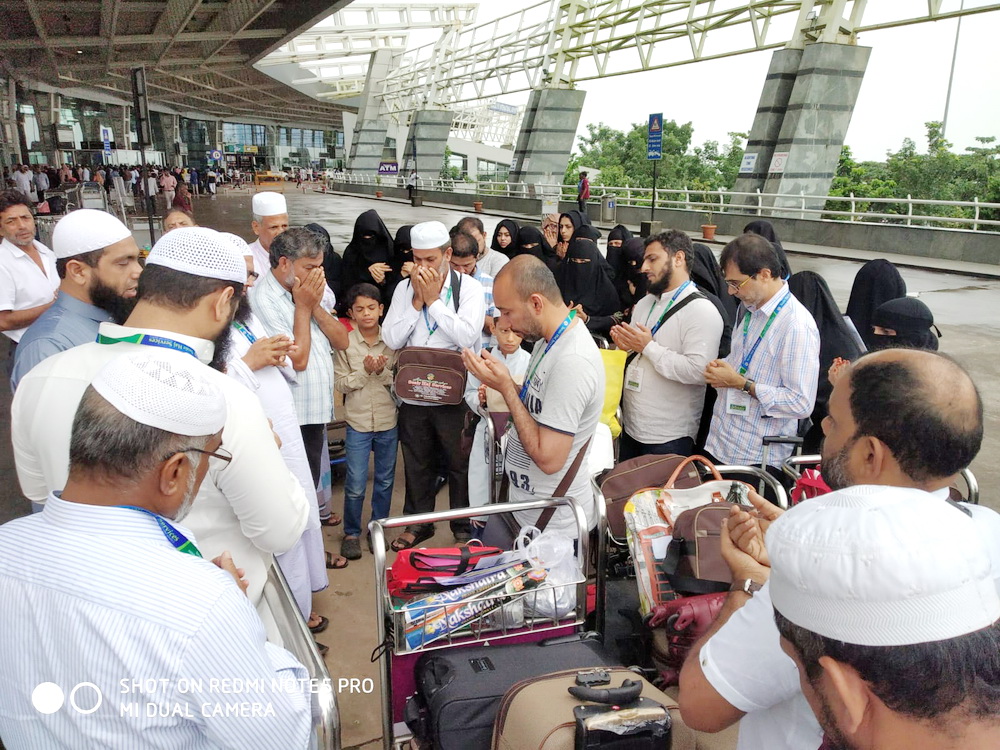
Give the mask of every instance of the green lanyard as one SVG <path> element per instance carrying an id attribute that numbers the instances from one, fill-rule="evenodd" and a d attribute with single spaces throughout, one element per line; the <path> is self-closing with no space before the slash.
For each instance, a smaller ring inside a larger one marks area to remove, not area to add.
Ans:
<path id="1" fill-rule="evenodd" d="M 427 306 L 423 305 L 422 312 L 428 332 L 428 338 L 432 337 L 438 328 L 438 322 L 435 322 L 433 327 L 430 326 L 429 318 L 427 312 Z M 450 285 L 447 291 L 446 298 L 444 301 L 445 307 L 450 303 L 452 295 L 452 288 Z"/>
<path id="2" fill-rule="evenodd" d="M 674 303 L 682 292 L 691 284 L 690 279 L 680 286 L 669 301 L 651 332 L 653 336 L 657 333 Z M 647 327 L 650 319 L 655 308 L 655 302 L 647 315 L 647 319 L 645 323 Z"/>
<path id="3" fill-rule="evenodd" d="M 745 356 L 740 365 L 739 372 L 741 376 L 745 375 L 757 349 L 777 316 L 792 296 L 790 290 L 780 302 L 770 316 L 760 333 L 754 345 Z M 748 311 L 744 319 L 743 328 L 744 346 L 745 346 L 751 315 Z"/>

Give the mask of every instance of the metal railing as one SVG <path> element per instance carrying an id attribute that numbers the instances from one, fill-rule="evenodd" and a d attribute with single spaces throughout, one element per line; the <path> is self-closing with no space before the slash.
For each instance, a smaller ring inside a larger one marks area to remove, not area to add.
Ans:
<path id="1" fill-rule="evenodd" d="M 658 188 L 654 208 L 705 213 L 709 224 L 714 214 L 846 221 L 865 224 L 882 224 L 993 232 L 1000 232 L 1000 219 L 985 218 L 983 212 L 989 210 L 1000 218 L 1000 203 L 979 201 L 949 201 L 913 198 L 882 198 L 858 196 L 813 196 L 808 194 L 749 192 L 727 190 L 671 189 Z M 468 181 L 438 178 L 426 179 L 418 177 L 418 189 L 466 194 L 481 197 L 503 197 L 576 201 L 576 189 L 574 185 L 535 183 L 531 184 L 484 180 Z M 653 201 L 652 188 L 596 185 L 591 188 L 593 196 L 614 198 L 619 207 L 650 208 Z M 406 177 L 345 173 L 332 176 L 329 181 L 351 184 L 406 188 Z M 934 208 L 952 209 L 948 214 L 933 213 Z M 830 203 L 843 205 L 844 209 L 831 207 Z"/>

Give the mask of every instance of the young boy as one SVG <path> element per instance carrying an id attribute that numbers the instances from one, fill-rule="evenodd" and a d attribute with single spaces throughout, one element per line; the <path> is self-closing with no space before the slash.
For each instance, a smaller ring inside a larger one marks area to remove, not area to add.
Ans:
<path id="1" fill-rule="evenodd" d="M 348 313 L 355 326 L 349 334 L 349 344 L 346 350 L 336 352 L 335 390 L 345 394 L 347 467 L 345 485 L 344 537 L 340 555 L 351 560 L 361 558 L 360 534 L 370 452 L 374 451 L 374 474 L 371 515 L 373 519 L 386 518 L 389 513 L 394 481 L 397 451 L 397 408 L 391 394 L 393 366 L 397 355 L 382 342 L 379 321 L 384 311 L 379 290 L 373 284 L 361 283 L 352 287 L 347 294 Z M 367 542 L 371 551 L 370 534 Z"/>
<path id="2" fill-rule="evenodd" d="M 469 502 L 471 507 L 489 504 L 489 489 L 492 478 L 491 468 L 488 464 L 486 450 L 487 426 L 483 420 L 477 425 L 470 456 L 468 476 L 469 486 Z M 491 353 L 505 363 L 515 381 L 522 381 L 531 358 L 531 354 L 521 348 L 522 337 L 513 331 L 506 322 L 502 327 L 499 318 L 494 319 L 494 329 L 497 345 Z M 481 384 L 476 377 L 469 374 L 464 398 L 473 411 L 477 413 L 477 407 L 486 405 L 486 386 Z M 485 523 L 477 519 L 472 522 L 473 530 L 480 530 Z"/>

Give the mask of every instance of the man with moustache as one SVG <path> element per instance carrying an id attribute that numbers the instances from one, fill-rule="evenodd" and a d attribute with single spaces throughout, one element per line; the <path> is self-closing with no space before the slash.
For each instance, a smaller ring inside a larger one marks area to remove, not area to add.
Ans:
<path id="1" fill-rule="evenodd" d="M 248 276 L 245 261 L 233 245 L 212 229 L 198 227 L 178 228 L 164 235 L 151 250 L 139 281 L 138 302 L 124 325 L 101 323 L 97 341 L 69 349 L 41 362 L 21 379 L 11 407 L 11 431 L 17 472 L 23 494 L 34 503 L 43 503 L 51 492 L 66 486 L 71 423 L 84 391 L 102 366 L 116 357 L 136 351 L 168 349 L 186 354 L 197 371 L 219 388 L 227 402 L 227 415 L 223 436 L 233 460 L 223 465 L 211 464 L 187 524 L 197 534 L 200 549 L 209 558 L 229 549 L 237 565 L 246 570 L 250 597 L 271 625 L 262 593 L 272 555 L 286 552 L 298 541 L 307 523 L 308 505 L 301 486 L 285 464 L 257 396 L 223 373 L 232 320 Z"/>
<path id="2" fill-rule="evenodd" d="M 190 527 L 190 511 L 197 508 L 196 496 L 211 466 L 226 467 L 234 458 L 222 441 L 231 403 L 216 384 L 226 379 L 180 352 L 141 347 L 111 359 L 84 389 L 72 421 L 67 482 L 51 493 L 42 513 L 0 526 L 0 626 L 4 632 L 0 652 L 4 678 L 0 687 L 0 733 L 7 748 L 150 747 L 177 749 L 201 747 L 306 748 L 311 722 L 306 670 L 286 651 L 266 642 L 264 627 L 247 598 L 243 573 L 224 549 L 213 559 L 202 537 Z M 267 706 L 251 719 L 234 720 L 227 707 Z M 224 694 L 211 685 L 236 679 L 241 692 Z M 123 706 L 139 708 L 141 700 L 156 711 L 130 714 Z M 159 687 L 122 690 L 134 680 Z M 63 710 L 64 691 L 71 695 Z M 177 688 L 182 679 L 190 689 Z"/>
<path id="3" fill-rule="evenodd" d="M 835 490 L 864 484 L 921 489 L 940 501 L 940 514 L 958 512 L 948 501 L 950 483 L 955 474 L 972 462 L 981 447 L 983 432 L 983 405 L 975 385 L 965 370 L 949 358 L 936 352 L 894 349 L 868 354 L 834 374 L 835 382 L 823 428 L 822 469 L 825 481 Z M 740 720 L 739 750 L 813 750 L 823 743 L 823 733 L 802 691 L 796 665 L 779 646 L 769 588 L 770 561 L 763 540 L 767 526 L 783 512 L 751 493 L 757 513 L 733 512 L 723 542 L 723 553 L 732 572 L 733 587 L 714 625 L 690 653 L 681 672 L 679 704 L 686 724 L 699 731 L 719 732 Z M 1000 584 L 1000 514 L 981 506 L 963 505 L 992 555 L 993 576 Z"/>
<path id="4" fill-rule="evenodd" d="M 12 391 L 26 373 L 43 360 L 64 350 L 96 340 L 99 325 L 104 322 L 123 323 L 134 306 L 142 266 L 139 262 L 139 249 L 129 229 L 119 219 L 104 211 L 92 209 L 79 209 L 64 216 L 54 227 L 52 242 L 60 284 L 56 301 L 25 331 L 17 348 L 11 380 Z"/>
<path id="5" fill-rule="evenodd" d="M 679 230 L 669 230 L 645 239 L 642 271 L 649 280 L 648 294 L 636 304 L 632 314 L 632 322 L 613 326 L 610 331 L 612 339 L 618 348 L 632 353 L 626 367 L 623 398 L 623 430 L 619 445 L 619 461 L 647 454 L 668 454 L 689 455 L 693 452 L 705 397 L 704 371 L 709 361 L 717 356 L 724 325 L 718 310 L 697 288 L 690 277 L 694 254 L 690 238 Z"/>
<path id="6" fill-rule="evenodd" d="M 771 435 L 797 435 L 799 420 L 809 417 L 814 409 L 819 372 L 819 334 L 813 318 L 806 308 L 794 298 L 781 275 L 781 266 L 770 242 L 756 234 L 744 234 L 731 241 L 724 249 L 720 260 L 729 292 L 741 301 L 748 310 L 734 326 L 731 351 L 727 357 L 709 362 L 704 375 L 706 382 L 719 391 L 704 451 L 719 464 L 760 465 L 763 458 L 763 437 Z M 772 445 L 769 454 L 769 469 L 781 477 L 779 466 L 791 454 L 792 445 Z"/>

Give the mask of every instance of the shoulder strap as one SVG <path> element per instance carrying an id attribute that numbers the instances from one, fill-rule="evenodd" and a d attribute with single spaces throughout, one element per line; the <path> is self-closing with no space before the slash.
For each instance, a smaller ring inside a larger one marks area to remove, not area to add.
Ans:
<path id="1" fill-rule="evenodd" d="M 564 497 L 572 484 L 578 472 L 590 443 L 592 438 L 588 438 L 577 454 L 573 462 L 564 475 L 562 479 L 554 492 L 553 497 Z M 556 511 L 556 507 L 550 507 L 542 511 L 535 524 L 539 531 L 544 531 Z"/>
<path id="2" fill-rule="evenodd" d="M 699 299 L 707 299 L 706 295 L 697 289 L 687 296 L 669 310 L 663 319 L 661 326 L 688 304 L 693 301 Z M 637 352 L 630 352 L 626 359 L 626 367 L 630 364 L 633 359 L 637 356 Z"/>
<path id="3" fill-rule="evenodd" d="M 451 269 L 451 280 L 453 291 L 453 303 L 456 313 L 458 313 L 459 307 L 460 293 L 462 281 L 462 275 Z"/>

